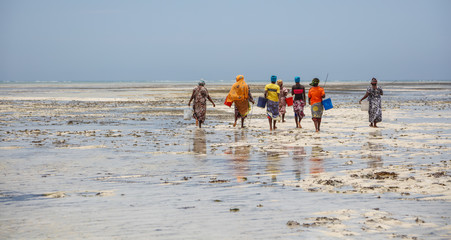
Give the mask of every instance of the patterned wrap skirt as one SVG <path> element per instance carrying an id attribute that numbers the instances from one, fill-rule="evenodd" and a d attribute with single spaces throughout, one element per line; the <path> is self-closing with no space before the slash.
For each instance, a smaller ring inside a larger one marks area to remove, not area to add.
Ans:
<path id="1" fill-rule="evenodd" d="M 194 119 L 195 119 L 202 123 L 205 122 L 206 114 L 206 103 L 198 102 L 196 102 L 193 106 L 193 115 Z"/>
<path id="2" fill-rule="evenodd" d="M 244 119 L 245 118 L 246 118 L 251 109 L 250 105 L 248 100 L 243 100 L 241 101 L 234 101 L 235 105 L 235 117 L 240 117 Z"/>
<path id="3" fill-rule="evenodd" d="M 302 100 L 295 100 L 293 104 L 293 109 L 296 117 L 297 116 L 298 116 L 302 118 L 305 116 L 304 111 L 305 102 Z"/>
<path id="4" fill-rule="evenodd" d="M 279 100 L 279 114 L 285 114 L 286 112 L 286 105 L 287 105 L 286 101 L 286 97 L 280 97 Z"/>
<path id="5" fill-rule="evenodd" d="M 270 118 L 274 119 L 278 117 L 279 117 L 279 103 L 277 102 L 272 101 L 268 99 L 267 102 L 267 116 Z"/>
<path id="6" fill-rule="evenodd" d="M 319 103 L 316 103 L 312 105 L 311 106 L 311 110 L 312 118 L 322 118 L 323 112 L 323 107 L 322 102 L 317 102 Z"/>
<path id="7" fill-rule="evenodd" d="M 373 123 L 371 122 L 377 123 L 382 121 L 382 116 L 381 99 L 379 98 L 374 98 L 376 99 L 371 99 L 369 102 L 369 112 L 368 110 L 369 116 L 369 122 Z"/>

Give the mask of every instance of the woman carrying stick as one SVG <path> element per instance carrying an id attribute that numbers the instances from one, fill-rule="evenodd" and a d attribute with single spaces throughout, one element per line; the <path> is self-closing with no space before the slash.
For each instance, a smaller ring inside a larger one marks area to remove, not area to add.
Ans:
<path id="1" fill-rule="evenodd" d="M 324 108 L 323 107 L 322 103 L 322 99 L 325 98 L 325 92 L 323 88 L 319 86 L 318 85 L 320 81 L 318 78 L 314 78 L 310 84 L 312 87 L 310 88 L 308 93 L 309 103 L 311 106 L 312 119 L 314 123 L 316 131 L 317 132 L 321 131 L 320 130 L 321 120 Z"/>

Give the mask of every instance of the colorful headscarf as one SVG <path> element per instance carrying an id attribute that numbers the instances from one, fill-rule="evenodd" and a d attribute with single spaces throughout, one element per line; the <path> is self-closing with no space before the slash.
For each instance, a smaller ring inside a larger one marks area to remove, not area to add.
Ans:
<path id="1" fill-rule="evenodd" d="M 313 86 L 317 86 L 319 84 L 320 80 L 318 78 L 314 78 L 310 84 L 309 85 Z"/>
<path id="2" fill-rule="evenodd" d="M 205 85 L 205 81 L 204 80 L 200 80 L 198 84 L 200 86 L 204 86 Z"/>
<path id="3" fill-rule="evenodd" d="M 298 76 L 296 76 L 294 80 L 296 84 L 297 83 L 300 83 L 300 77 Z"/>
<path id="4" fill-rule="evenodd" d="M 231 102 L 243 100 L 247 100 L 249 96 L 248 94 L 249 92 L 249 88 L 244 79 L 244 76 L 242 75 L 238 75 L 236 78 L 236 83 L 234 83 L 227 97 L 227 102 Z"/>

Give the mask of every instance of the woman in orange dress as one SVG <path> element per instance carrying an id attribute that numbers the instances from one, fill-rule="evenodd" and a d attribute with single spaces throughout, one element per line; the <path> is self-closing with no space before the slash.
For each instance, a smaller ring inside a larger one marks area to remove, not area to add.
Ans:
<path id="1" fill-rule="evenodd" d="M 233 102 L 235 106 L 235 121 L 233 126 L 235 127 L 237 123 L 238 118 L 241 118 L 241 127 L 244 128 L 244 119 L 247 118 L 249 112 L 251 108 L 249 102 L 255 103 L 254 101 L 249 87 L 245 81 L 243 75 L 238 75 L 236 78 L 236 83 L 234 83 L 226 99 L 226 102 Z"/>
<path id="2" fill-rule="evenodd" d="M 318 78 L 314 78 L 310 84 L 312 87 L 310 88 L 308 93 L 309 103 L 311 106 L 312 119 L 314 123 L 316 131 L 317 132 L 321 131 L 320 130 L 321 118 L 322 118 L 323 110 L 322 99 L 325 98 L 325 92 L 323 88 L 318 86 L 318 85 L 320 81 Z"/>

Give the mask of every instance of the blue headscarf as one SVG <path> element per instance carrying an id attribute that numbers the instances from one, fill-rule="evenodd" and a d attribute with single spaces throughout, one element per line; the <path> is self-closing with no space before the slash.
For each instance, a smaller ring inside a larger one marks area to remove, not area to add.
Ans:
<path id="1" fill-rule="evenodd" d="M 300 78 L 301 77 L 297 76 L 295 78 L 295 83 L 300 83 Z"/>
<path id="2" fill-rule="evenodd" d="M 277 79 L 277 76 L 273 75 L 271 77 L 271 81 L 272 83 L 276 83 Z"/>

